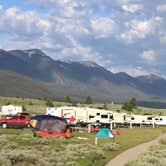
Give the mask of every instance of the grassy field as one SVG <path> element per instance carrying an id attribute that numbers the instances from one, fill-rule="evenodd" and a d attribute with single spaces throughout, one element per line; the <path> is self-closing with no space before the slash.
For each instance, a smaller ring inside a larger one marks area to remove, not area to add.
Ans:
<path id="1" fill-rule="evenodd" d="M 162 139 L 159 143 L 158 145 L 153 146 L 147 151 L 139 156 L 138 159 L 127 164 L 124 166 L 148 166 L 146 165 L 151 166 L 165 166 L 166 164 L 166 139 Z"/>
<path id="2" fill-rule="evenodd" d="M 165 128 L 131 128 L 133 129 L 123 128 L 119 129 L 122 134 L 114 139 L 105 140 L 99 138 L 97 147 L 94 143 L 95 134 L 88 134 L 86 129 L 82 129 L 82 133 L 78 132 L 77 133 L 73 133 L 73 137 L 71 139 L 53 138 L 49 138 L 43 139 L 33 136 L 33 132 L 29 129 L 0 129 L 0 165 L 5 166 L 11 166 L 9 165 L 18 166 L 31 166 L 35 165 L 42 166 L 47 165 L 52 166 L 57 165 L 88 166 L 103 166 L 110 160 L 117 155 L 131 147 L 135 146 L 141 143 L 149 141 L 158 136 L 158 135 L 166 130 Z M 12 104 L 17 105 L 24 106 L 27 112 L 31 114 L 46 114 L 46 100 L 38 100 L 19 98 L 8 98 L 0 97 L 0 105 Z M 152 114 L 162 114 L 161 113 L 166 115 L 166 111 L 162 110 L 151 109 L 143 108 L 140 107 L 136 109 L 135 108 L 134 113 L 141 114 L 149 113 Z M 107 104 L 107 109 L 115 111 L 117 110 L 121 110 L 121 105 L 111 104 Z M 103 104 L 84 105 L 82 104 L 79 106 L 87 106 L 92 107 L 99 108 L 103 107 Z M 55 107 L 67 105 L 72 105 L 61 102 L 53 102 Z M 88 139 L 86 140 L 77 138 L 79 137 Z"/>
<path id="3" fill-rule="evenodd" d="M 104 166 L 107 162 L 120 153 L 125 150 L 138 144 L 149 141 L 157 136 L 165 130 L 164 128 L 135 128 L 131 129 L 125 128 L 120 129 L 121 135 L 116 137 L 113 139 L 98 139 L 98 145 L 94 145 L 95 134 L 87 134 L 86 129 L 82 129 L 82 133 L 79 132 L 73 133 L 73 137 L 71 139 L 55 138 L 42 138 L 34 137 L 31 129 L 0 129 L 0 165 L 9 166 L 11 165 L 16 166 L 30 166 L 36 165 L 40 166 L 47 165 L 52 166 L 56 165 L 60 165 L 85 166 Z M 87 138 L 86 140 L 78 138 L 83 138 Z"/>

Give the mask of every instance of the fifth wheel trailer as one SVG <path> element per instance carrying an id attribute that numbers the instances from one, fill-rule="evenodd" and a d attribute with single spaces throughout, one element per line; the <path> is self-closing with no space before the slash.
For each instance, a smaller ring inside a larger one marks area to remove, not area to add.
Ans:
<path id="1" fill-rule="evenodd" d="M 110 124 L 111 122 L 114 123 L 122 123 L 126 122 L 126 113 L 117 113 L 112 111 L 100 109 L 91 108 L 87 107 L 58 107 L 56 108 L 47 108 L 47 110 L 46 114 L 48 114 L 52 115 L 66 118 L 70 118 L 71 116 L 75 117 L 76 121 L 76 123 L 85 124 L 93 123 Z"/>
<path id="2" fill-rule="evenodd" d="M 125 125 L 131 125 L 129 124 L 136 125 L 153 125 L 153 124 L 166 126 L 166 116 L 162 116 L 144 115 L 138 115 L 122 113 L 112 111 L 108 110 L 98 109 L 86 107 L 71 107 L 66 106 L 62 107 L 58 107 L 56 108 L 50 107 L 52 108 L 47 108 L 47 110 L 46 114 L 62 117 L 69 119 L 69 118 L 74 117 L 75 119 L 75 123 L 80 124 L 89 124 L 94 123 L 109 124 L 111 123 Z"/>

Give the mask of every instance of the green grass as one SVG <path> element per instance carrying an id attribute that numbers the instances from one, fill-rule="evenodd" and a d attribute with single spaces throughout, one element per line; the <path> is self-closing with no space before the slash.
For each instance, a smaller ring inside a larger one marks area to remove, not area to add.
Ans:
<path id="1" fill-rule="evenodd" d="M 126 128 L 122 128 L 118 130 L 122 133 L 114 139 L 104 140 L 106 139 L 99 139 L 97 147 L 94 143 L 95 138 L 95 134 L 89 134 L 83 129 L 83 133 L 73 133 L 73 137 L 70 139 L 55 138 L 43 139 L 33 136 L 33 132 L 29 129 L 0 129 L 0 165 L 12 165 L 17 166 L 28 165 L 37 165 L 41 166 L 46 165 L 63 165 L 92 166 L 101 166 L 106 164 L 110 160 L 117 155 L 126 150 L 139 144 L 152 140 L 165 130 L 165 128 L 131 128 L 133 129 Z M 20 98 L 0 97 L 0 105 L 4 105 L 8 103 L 16 105 L 20 105 L 25 106 L 27 112 L 31 114 L 46 114 L 46 101 L 42 100 L 36 100 L 24 98 Z M 155 114 L 158 114 L 161 110 L 141 108 L 140 107 L 133 111 L 136 113 L 140 113 L 142 114 L 148 112 Z M 121 109 L 121 105 L 111 104 L 107 104 L 107 109 L 116 111 Z M 67 104 L 63 102 L 59 102 L 53 101 L 55 107 L 62 106 Z M 81 104 L 81 106 L 101 107 L 104 105 L 102 104 L 85 105 Z M 81 140 L 77 137 L 84 137 L 89 139 L 87 140 Z"/>
<path id="2" fill-rule="evenodd" d="M 43 138 L 34 137 L 31 129 L 0 129 L 0 165 L 3 165 L 4 163 L 8 163 L 8 165 L 20 166 L 21 165 L 51 165 L 66 165 L 89 166 L 104 166 L 107 162 L 120 153 L 125 150 L 138 144 L 149 141 L 157 136 L 162 132 L 163 132 L 163 128 L 154 128 L 156 129 L 148 128 L 134 128 L 132 129 L 124 128 L 119 130 L 121 131 L 121 135 L 116 137 L 113 139 L 98 139 L 98 145 L 94 144 L 95 137 L 95 133 L 88 134 L 86 129 L 81 129 L 83 133 L 73 133 L 73 137 L 71 139 L 57 138 Z M 78 139 L 78 137 L 89 138 L 86 140 L 82 139 Z"/>

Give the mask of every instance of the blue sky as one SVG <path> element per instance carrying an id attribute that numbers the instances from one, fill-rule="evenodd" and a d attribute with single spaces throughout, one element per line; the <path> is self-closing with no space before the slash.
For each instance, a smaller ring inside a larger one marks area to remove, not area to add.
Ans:
<path id="1" fill-rule="evenodd" d="M 48 55 L 55 59 L 77 61 L 88 60 L 93 61 L 105 67 L 113 72 L 127 72 L 127 73 L 135 76 L 148 74 L 152 73 L 166 77 L 166 54 L 166 0 L 160 0 L 155 1 L 149 0 L 79 0 L 0 0 L 0 48 L 8 50 L 13 49 L 23 49 L 40 48 Z"/>

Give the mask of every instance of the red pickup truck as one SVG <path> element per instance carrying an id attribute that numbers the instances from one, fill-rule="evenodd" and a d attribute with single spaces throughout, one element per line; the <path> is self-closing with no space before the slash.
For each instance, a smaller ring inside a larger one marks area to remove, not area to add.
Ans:
<path id="1" fill-rule="evenodd" d="M 0 126 L 1 124 L 2 128 L 15 127 L 24 128 L 22 127 L 27 127 L 29 126 L 29 122 L 30 120 L 28 115 L 21 114 L 17 114 L 19 115 L 10 116 L 3 118 L 0 119 Z"/>

